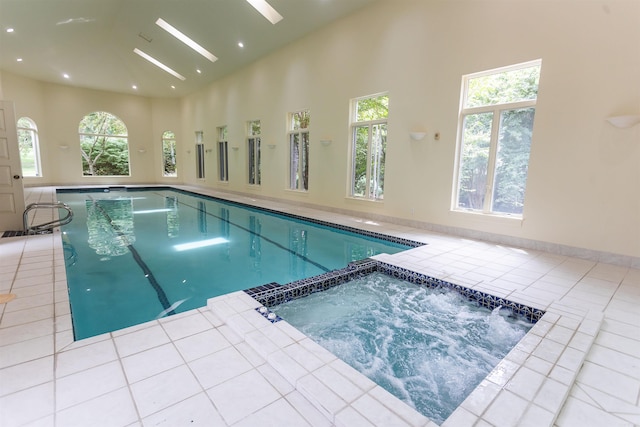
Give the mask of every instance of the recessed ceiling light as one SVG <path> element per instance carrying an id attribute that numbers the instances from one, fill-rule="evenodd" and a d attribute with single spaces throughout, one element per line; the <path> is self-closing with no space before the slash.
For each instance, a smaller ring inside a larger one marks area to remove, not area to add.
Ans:
<path id="1" fill-rule="evenodd" d="M 199 75 L 200 74 L 203 72 L 199 69 L 196 69 L 196 71 Z"/>
<path id="2" fill-rule="evenodd" d="M 24 60 L 21 58 L 17 58 L 17 60 L 16 58 L 17 62 L 21 62 Z"/>
<path id="3" fill-rule="evenodd" d="M 245 0 L 250 4 L 260 13 L 268 20 L 274 25 L 278 22 L 284 18 L 265 0 Z"/>
<path id="4" fill-rule="evenodd" d="M 212 62 L 215 62 L 218 58 L 210 52 L 201 46 L 193 40 L 169 24 L 165 21 L 160 18 L 156 22 L 156 24 L 175 37 Z"/>
<path id="5" fill-rule="evenodd" d="M 244 43 L 240 41 L 237 45 L 241 48 L 245 47 L 244 46 Z"/>
<path id="6" fill-rule="evenodd" d="M 186 78 L 154 58 L 142 51 L 136 48 L 132 51 L 140 56 L 158 67 L 177 78 L 184 81 Z"/>
<path id="7" fill-rule="evenodd" d="M 175 89 L 176 88 L 175 85 L 171 85 L 171 89 Z"/>
<path id="8" fill-rule="evenodd" d="M 132 89 L 137 90 L 137 85 L 132 85 Z"/>
<path id="9" fill-rule="evenodd" d="M 14 28 L 8 27 L 10 28 L 6 28 L 6 32 L 8 33 L 12 33 L 14 32 Z"/>
<path id="10" fill-rule="evenodd" d="M 64 73 L 63 76 L 65 79 L 69 79 L 70 77 L 68 74 Z"/>

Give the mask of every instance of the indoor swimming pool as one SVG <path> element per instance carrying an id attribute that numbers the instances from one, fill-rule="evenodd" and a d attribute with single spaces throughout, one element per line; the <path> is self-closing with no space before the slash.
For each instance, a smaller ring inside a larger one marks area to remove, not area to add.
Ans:
<path id="1" fill-rule="evenodd" d="M 342 268 L 350 262 L 381 253 L 395 253 L 420 244 L 391 237 L 361 234 L 352 229 L 331 227 L 327 224 L 302 219 L 168 188 L 125 189 L 113 188 L 81 190 L 58 190 L 57 198 L 70 206 L 74 213 L 74 221 L 62 227 L 67 279 L 75 338 L 81 339 L 204 306 L 208 298 L 269 283 L 284 284 Z"/>
<path id="2" fill-rule="evenodd" d="M 525 335 L 534 324 L 526 318 L 500 306 L 490 309 L 468 299 L 459 293 L 441 286 L 431 287 L 408 282 L 379 271 L 374 271 L 328 289 L 270 307 L 270 312 L 283 319 L 382 387 L 440 425 Z"/>

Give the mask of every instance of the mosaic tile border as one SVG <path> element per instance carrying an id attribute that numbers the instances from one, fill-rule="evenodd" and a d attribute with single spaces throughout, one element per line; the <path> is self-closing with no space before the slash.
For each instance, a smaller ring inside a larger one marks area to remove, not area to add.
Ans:
<path id="1" fill-rule="evenodd" d="M 468 288 L 406 269 L 371 259 L 367 259 L 351 263 L 345 268 L 282 285 L 272 283 L 248 289 L 243 291 L 265 307 L 272 307 L 291 300 L 301 298 L 316 292 L 320 292 L 374 272 L 380 272 L 396 278 L 433 289 L 441 288 L 453 290 L 467 299 L 491 310 L 500 307 L 508 309 L 514 314 L 532 323 L 536 323 L 544 315 L 545 311 L 488 294 L 484 292 Z"/>

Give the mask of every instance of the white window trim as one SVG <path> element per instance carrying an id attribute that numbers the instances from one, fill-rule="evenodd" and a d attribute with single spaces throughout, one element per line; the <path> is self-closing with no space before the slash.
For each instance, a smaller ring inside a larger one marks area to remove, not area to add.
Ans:
<path id="1" fill-rule="evenodd" d="M 347 182 L 347 199 L 372 202 L 377 203 L 383 203 L 385 199 L 373 198 L 368 197 L 369 192 L 369 183 L 367 182 L 365 196 L 359 196 L 354 194 L 355 164 L 355 127 L 368 126 L 370 131 L 367 143 L 367 154 L 371 151 L 372 134 L 371 129 L 373 125 L 380 124 L 386 124 L 388 127 L 389 115 L 384 119 L 380 119 L 365 121 L 356 121 L 356 108 L 358 101 L 362 100 L 384 96 L 389 96 L 388 92 L 382 92 L 373 94 L 350 99 L 350 116 L 348 153 L 349 165 L 349 176 Z M 366 177 L 370 177 L 370 162 L 367 163 Z"/>
<path id="2" fill-rule="evenodd" d="M 474 107 L 464 108 L 465 99 L 468 92 L 468 82 L 475 78 L 527 68 L 542 65 L 542 59 L 526 62 L 470 74 L 463 76 L 459 110 L 455 157 L 454 170 L 454 190 L 452 194 L 450 211 L 458 213 L 522 219 L 524 215 L 496 212 L 491 210 L 492 197 L 485 197 L 482 210 L 467 209 L 458 207 L 458 203 L 460 192 L 460 169 L 463 146 L 462 145 L 464 122 L 465 117 L 469 115 L 493 112 L 493 118 L 489 152 L 487 182 L 485 186 L 485 194 L 492 194 L 495 176 L 495 158 L 497 154 L 497 147 L 500 118 L 503 111 L 536 107 L 537 99 L 505 103 Z"/>

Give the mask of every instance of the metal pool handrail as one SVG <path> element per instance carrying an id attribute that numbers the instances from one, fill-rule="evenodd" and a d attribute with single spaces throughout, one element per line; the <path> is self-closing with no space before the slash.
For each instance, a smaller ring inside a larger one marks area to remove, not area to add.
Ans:
<path id="1" fill-rule="evenodd" d="M 67 224 L 73 219 L 73 212 L 67 204 L 60 202 L 55 203 L 32 203 L 27 206 L 23 214 L 23 228 L 25 233 L 35 233 L 47 231 L 59 226 Z M 40 208 L 59 209 L 63 209 L 67 212 L 65 217 L 56 219 L 51 221 L 36 225 L 28 226 L 28 215 L 31 210 L 39 209 Z"/>

